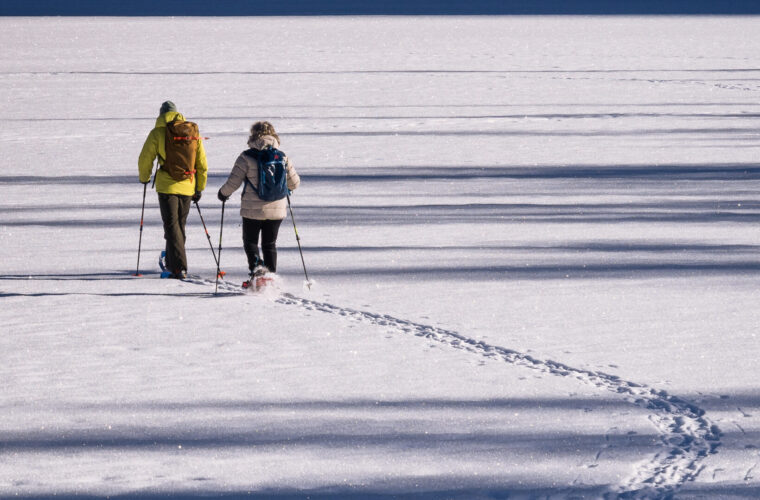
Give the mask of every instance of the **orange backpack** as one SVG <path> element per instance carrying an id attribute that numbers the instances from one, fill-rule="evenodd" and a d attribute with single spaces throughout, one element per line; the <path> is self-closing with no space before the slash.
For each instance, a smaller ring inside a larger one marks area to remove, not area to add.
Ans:
<path id="1" fill-rule="evenodd" d="M 198 125 L 194 122 L 174 120 L 166 125 L 166 138 L 165 142 L 166 158 L 161 168 L 165 170 L 174 180 L 181 181 L 192 178 L 196 171 L 195 164 L 199 141 L 200 141 Z"/>

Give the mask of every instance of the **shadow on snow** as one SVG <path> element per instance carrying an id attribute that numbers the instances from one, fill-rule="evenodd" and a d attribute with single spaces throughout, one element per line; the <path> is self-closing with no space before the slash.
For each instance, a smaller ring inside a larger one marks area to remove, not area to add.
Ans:
<path id="1" fill-rule="evenodd" d="M 342 169 L 340 174 L 302 172 L 304 183 L 319 183 L 399 181 L 452 180 L 521 179 L 581 179 L 630 180 L 634 179 L 651 180 L 689 180 L 745 181 L 760 178 L 760 166 L 755 163 L 707 163 L 703 164 L 680 164 L 638 165 L 634 164 L 616 165 L 570 165 L 514 166 L 487 165 L 481 166 L 424 166 L 350 167 Z M 135 169 L 135 175 L 80 175 L 58 176 L 18 175 L 0 175 L 0 185 L 29 184 L 38 186 L 51 184 L 92 185 L 127 184 L 139 186 Z M 211 173 L 208 178 L 220 184 L 227 178 L 228 172 Z M 0 211 L 9 209 L 5 206 Z"/>

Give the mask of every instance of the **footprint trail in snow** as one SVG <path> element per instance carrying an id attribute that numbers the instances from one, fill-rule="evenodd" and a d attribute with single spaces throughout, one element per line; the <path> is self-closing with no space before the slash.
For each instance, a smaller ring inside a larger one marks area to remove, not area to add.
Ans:
<path id="1" fill-rule="evenodd" d="M 415 335 L 458 349 L 489 358 L 532 369 L 555 376 L 572 377 L 590 385 L 616 393 L 632 404 L 645 408 L 651 412 L 650 420 L 659 432 L 663 450 L 656 455 L 653 460 L 642 466 L 632 476 L 605 495 L 607 499 L 617 498 L 628 499 L 670 498 L 686 482 L 695 478 L 701 470 L 700 462 L 719 447 L 721 433 L 718 427 L 706 418 L 704 410 L 693 404 L 665 392 L 622 379 L 615 375 L 572 367 L 556 361 L 540 359 L 524 353 L 470 338 L 457 332 L 379 314 L 351 309 L 303 298 L 285 292 L 275 301 L 281 304 L 296 306 L 335 315 L 385 328 L 392 332 Z"/>

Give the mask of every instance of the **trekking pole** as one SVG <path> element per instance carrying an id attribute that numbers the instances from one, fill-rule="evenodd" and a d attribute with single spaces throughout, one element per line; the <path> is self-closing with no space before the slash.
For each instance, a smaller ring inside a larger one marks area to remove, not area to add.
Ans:
<path id="1" fill-rule="evenodd" d="M 288 205 L 290 213 L 294 228 L 295 235 L 299 250 L 305 275 L 307 288 L 311 290 L 312 283 L 308 276 L 306 268 L 302 250 L 300 242 L 300 237 L 298 234 L 289 195 L 288 193 L 287 197 Z"/>
<path id="2" fill-rule="evenodd" d="M 214 260 L 217 265 L 217 273 L 222 275 L 227 274 L 222 271 L 219 271 L 219 263 L 211 241 L 211 238 L 201 212 L 198 202 L 194 202 L 199 214 L 200 219 L 201 221 L 208 240 L 212 253 Z"/>
<path id="3" fill-rule="evenodd" d="M 223 230 L 224 212 L 225 208 L 226 200 L 222 202 L 222 206 L 220 226 L 220 234 L 218 251 L 217 266 L 217 272 L 215 288 L 215 295 L 217 294 L 220 271 L 220 262 L 222 247 L 222 238 Z"/>
<path id="4" fill-rule="evenodd" d="M 145 203 L 147 190 L 147 182 L 144 185 L 144 191 L 143 195 L 141 216 L 140 225 L 140 232 L 138 248 L 137 265 L 136 271 L 134 275 L 138 277 L 142 275 L 139 272 L 139 266 L 141 250 L 141 243 L 143 232 Z"/>

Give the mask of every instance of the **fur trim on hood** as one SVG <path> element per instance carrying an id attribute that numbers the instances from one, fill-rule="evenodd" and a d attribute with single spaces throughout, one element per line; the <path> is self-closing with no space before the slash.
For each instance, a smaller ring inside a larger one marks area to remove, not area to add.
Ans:
<path id="1" fill-rule="evenodd" d="M 248 146 L 254 149 L 261 150 L 266 148 L 266 146 L 270 146 L 277 149 L 280 147 L 279 143 L 275 137 L 267 135 L 265 135 L 255 139 L 249 138 L 248 142 Z"/>

